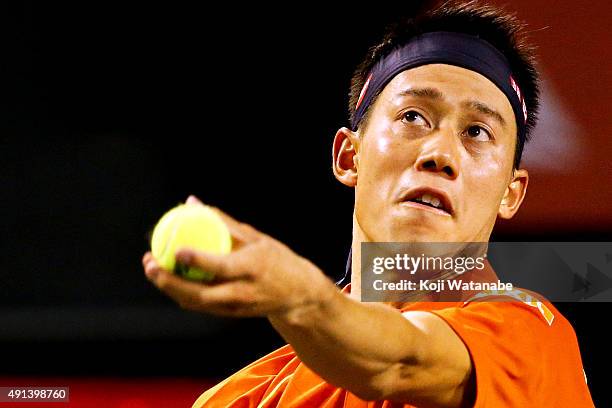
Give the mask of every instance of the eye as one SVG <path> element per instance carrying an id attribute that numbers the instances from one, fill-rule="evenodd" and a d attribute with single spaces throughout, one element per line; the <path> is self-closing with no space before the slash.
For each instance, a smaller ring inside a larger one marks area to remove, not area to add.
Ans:
<path id="1" fill-rule="evenodd" d="M 428 124 L 427 122 L 421 114 L 416 111 L 412 110 L 410 110 L 403 114 L 402 121 L 422 126 L 427 126 Z"/>
<path id="2" fill-rule="evenodd" d="M 472 125 L 467 129 L 467 133 L 468 137 L 476 141 L 489 141 L 493 139 L 490 134 L 488 130 L 487 130 L 481 126 L 476 125 Z"/>

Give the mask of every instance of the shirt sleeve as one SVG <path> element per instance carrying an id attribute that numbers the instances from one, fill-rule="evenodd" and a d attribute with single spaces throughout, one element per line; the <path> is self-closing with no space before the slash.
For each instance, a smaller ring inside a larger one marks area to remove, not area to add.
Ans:
<path id="1" fill-rule="evenodd" d="M 233 408 L 244 408 L 267 407 L 274 404 L 263 404 L 268 400 L 282 393 L 282 389 L 299 363 L 294 351 L 290 346 L 286 345 L 250 364 L 203 393 L 193 404 L 191 408 L 212 408 L 216 407 Z"/>
<path id="2" fill-rule="evenodd" d="M 489 301 L 467 302 L 461 306 L 432 311 L 446 321 L 462 340 L 469 351 L 475 372 L 476 388 L 476 399 L 474 407 L 520 407 L 535 406 L 558 407 L 594 407 L 584 379 L 579 349 L 575 334 L 569 322 L 549 303 L 512 301 Z"/>

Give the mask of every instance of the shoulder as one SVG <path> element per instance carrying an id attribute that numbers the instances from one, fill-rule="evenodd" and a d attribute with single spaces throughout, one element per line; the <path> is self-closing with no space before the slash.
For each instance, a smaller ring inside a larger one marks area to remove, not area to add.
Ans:
<path id="1" fill-rule="evenodd" d="M 494 334 L 496 340 L 506 339 L 504 341 L 512 340 L 516 346 L 520 345 L 539 353 L 545 347 L 556 344 L 573 345 L 578 346 L 575 332 L 571 324 L 559 311 L 553 304 L 537 293 L 522 289 L 514 289 L 510 291 L 491 291 L 479 293 L 454 307 L 447 308 L 432 312 L 443 318 L 456 332 L 465 332 L 466 337 L 470 335 L 469 331 L 485 336 Z"/>
<path id="2" fill-rule="evenodd" d="M 516 288 L 511 290 L 497 290 L 480 292 L 465 301 L 460 307 L 473 309 L 483 305 L 490 304 L 498 306 L 495 310 L 507 313 L 516 313 L 522 315 L 526 312 L 531 312 L 534 316 L 543 319 L 550 327 L 557 320 L 559 326 L 571 326 L 568 322 L 554 306 L 551 302 L 547 301 L 542 295 L 525 289 Z"/>
<path id="3" fill-rule="evenodd" d="M 510 291 L 482 292 L 455 306 L 430 311 L 445 321 L 463 341 L 469 351 L 475 372 L 478 404 L 486 402 L 486 406 L 504 401 L 513 401 L 513 406 L 528 406 L 537 401 L 545 402 L 564 399 L 577 402 L 574 406 L 589 406 L 590 396 L 584 380 L 584 373 L 577 339 L 573 328 L 570 323 L 552 304 L 536 293 L 520 289 Z M 563 384 L 564 391 L 559 391 L 558 384 Z"/>

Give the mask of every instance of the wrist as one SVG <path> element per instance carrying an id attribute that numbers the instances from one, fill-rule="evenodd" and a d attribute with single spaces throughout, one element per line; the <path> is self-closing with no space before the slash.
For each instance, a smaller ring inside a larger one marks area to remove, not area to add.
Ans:
<path id="1" fill-rule="evenodd" d="M 331 281 L 317 268 L 305 259 L 311 268 L 314 268 L 314 273 L 306 275 L 310 278 L 305 279 L 296 292 L 293 300 L 288 307 L 278 312 L 268 315 L 271 321 L 294 327 L 311 327 L 324 314 L 329 312 L 334 309 L 333 305 L 337 303 L 338 297 L 342 295 Z"/>

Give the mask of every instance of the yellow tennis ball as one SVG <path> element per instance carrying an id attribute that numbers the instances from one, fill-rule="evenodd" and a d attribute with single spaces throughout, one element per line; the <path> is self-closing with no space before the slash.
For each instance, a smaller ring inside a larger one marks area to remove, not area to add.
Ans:
<path id="1" fill-rule="evenodd" d="M 165 213 L 154 228 L 151 240 L 151 248 L 153 256 L 161 267 L 191 280 L 210 280 L 214 277 L 212 273 L 193 267 L 187 267 L 176 262 L 175 253 L 182 248 L 187 248 L 204 251 L 216 254 L 226 254 L 230 252 L 232 243 L 228 228 L 218 214 L 208 206 L 196 204 L 181 204 Z"/>

